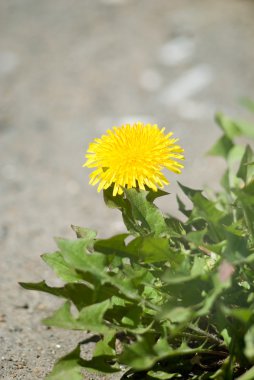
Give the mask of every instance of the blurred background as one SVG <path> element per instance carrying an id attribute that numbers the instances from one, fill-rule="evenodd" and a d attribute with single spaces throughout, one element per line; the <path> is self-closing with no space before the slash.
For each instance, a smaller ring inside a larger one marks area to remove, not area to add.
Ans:
<path id="1" fill-rule="evenodd" d="M 52 299 L 25 292 L 17 286 L 17 281 L 39 280 L 46 277 L 50 282 L 52 275 L 38 257 L 42 252 L 56 249 L 51 236 L 73 236 L 69 226 L 73 224 L 97 229 L 101 237 L 125 230 L 117 211 L 107 210 L 95 188 L 88 185 L 89 170 L 82 168 L 85 152 L 90 141 L 115 125 L 135 121 L 152 122 L 174 133 L 186 151 L 186 164 L 182 176 L 167 175 L 172 184 L 168 189 L 173 195 L 162 200 L 161 207 L 168 212 L 176 212 L 175 193 L 177 189 L 176 180 L 193 187 L 208 185 L 217 186 L 216 182 L 223 169 L 223 160 L 203 156 L 220 134 L 213 120 L 216 110 L 242 118 L 247 117 L 239 105 L 239 99 L 244 96 L 253 98 L 254 72 L 254 2 L 250 0 L 69 0 L 0 0 L 0 192 L 1 200 L 0 209 L 1 267 L 0 284 L 1 288 L 0 334 L 3 365 L 0 369 L 1 378 L 8 379 L 18 373 L 18 379 L 41 379 L 56 357 L 63 354 L 57 342 L 64 337 L 63 333 L 49 332 L 38 323 L 42 315 L 47 315 L 53 304 Z M 17 369 L 14 364 L 23 357 L 24 365 Z"/>

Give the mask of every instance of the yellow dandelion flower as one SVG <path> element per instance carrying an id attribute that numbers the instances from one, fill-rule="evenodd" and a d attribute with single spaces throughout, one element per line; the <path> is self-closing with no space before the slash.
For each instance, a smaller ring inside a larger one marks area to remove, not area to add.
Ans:
<path id="1" fill-rule="evenodd" d="M 183 165 L 175 160 L 184 160 L 183 150 L 177 143 L 178 139 L 172 138 L 173 133 L 164 134 L 165 128 L 159 129 L 157 125 L 145 124 L 139 122 L 132 125 L 128 124 L 117 127 L 113 127 L 113 130 L 107 130 L 107 134 L 95 139 L 89 146 L 86 156 L 87 160 L 83 166 L 91 168 L 96 168 L 90 175 L 90 185 L 96 185 L 99 181 L 98 192 L 109 187 L 114 183 L 113 196 L 123 193 L 123 188 L 130 188 L 137 187 L 144 190 L 146 186 L 156 192 L 158 187 L 163 188 L 165 184 L 169 184 L 169 182 L 163 174 L 161 169 L 165 168 L 175 173 L 181 173 Z"/>

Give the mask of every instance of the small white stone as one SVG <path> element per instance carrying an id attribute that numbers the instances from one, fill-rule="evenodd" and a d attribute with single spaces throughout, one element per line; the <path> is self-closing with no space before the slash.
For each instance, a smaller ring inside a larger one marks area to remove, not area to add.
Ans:
<path id="1" fill-rule="evenodd" d="M 56 348 L 61 348 L 61 345 L 60 344 L 56 344 Z"/>
<path id="2" fill-rule="evenodd" d="M 189 98 L 195 95 L 201 91 L 205 88 L 211 83 L 213 76 L 210 66 L 203 64 L 201 64 L 187 71 L 181 76 L 172 83 L 162 92 L 159 101 L 164 104 L 173 106 L 180 103 L 184 100 Z"/>
<path id="3" fill-rule="evenodd" d="M 169 42 L 165 44 L 160 48 L 158 56 L 160 62 L 165 65 L 174 66 L 187 61 L 193 56 L 195 48 L 195 45 L 193 40 L 189 38 L 182 36 L 176 38 Z"/>

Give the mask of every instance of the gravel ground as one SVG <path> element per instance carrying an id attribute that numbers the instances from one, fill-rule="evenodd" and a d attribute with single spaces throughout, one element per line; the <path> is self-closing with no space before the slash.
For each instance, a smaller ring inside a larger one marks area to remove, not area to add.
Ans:
<path id="1" fill-rule="evenodd" d="M 223 110 L 231 115 L 246 116 L 236 103 L 242 95 L 253 97 L 254 73 L 253 69 L 254 53 L 254 2 L 249 0 L 215 0 L 211 1 L 189 0 L 71 0 L 0 0 L 0 176 L 1 180 L 0 229 L 1 246 L 0 309 L 0 380 L 42 380 L 50 370 L 55 360 L 74 347 L 81 334 L 46 328 L 39 322 L 57 307 L 55 298 L 21 289 L 16 282 L 46 280 L 54 285 L 54 276 L 39 257 L 41 253 L 55 250 L 53 236 L 71 237 L 70 223 L 97 229 L 100 236 L 109 236 L 124 229 L 118 213 L 104 208 L 101 196 L 88 183 L 88 171 L 81 167 L 85 150 L 90 140 L 101 135 L 106 129 L 126 121 L 137 120 L 155 122 L 174 131 L 186 151 L 186 166 L 180 181 L 194 188 L 204 184 L 214 185 L 223 168 L 223 161 L 202 156 L 220 133 L 214 126 L 213 117 L 215 110 Z M 176 213 L 175 195 L 161 201 L 161 208 Z M 170 191 L 174 193 L 176 189 L 174 175 Z M 90 380 L 104 378 L 88 375 L 84 377 Z M 87 356 L 91 349 L 88 345 Z"/>

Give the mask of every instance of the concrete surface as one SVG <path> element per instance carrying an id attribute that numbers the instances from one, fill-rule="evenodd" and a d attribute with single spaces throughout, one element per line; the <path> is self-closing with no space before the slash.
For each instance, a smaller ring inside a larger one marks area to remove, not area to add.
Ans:
<path id="1" fill-rule="evenodd" d="M 253 97 L 254 73 L 254 2 L 250 0 L 138 0 L 0 0 L 0 182 L 1 186 L 0 223 L 1 253 L 0 270 L 0 378 L 4 380 L 16 379 L 21 380 L 43 379 L 56 359 L 70 350 L 81 335 L 55 329 L 47 330 L 39 321 L 55 309 L 57 301 L 52 297 L 22 290 L 17 284 L 18 281 L 38 281 L 45 278 L 51 283 L 55 281 L 52 273 L 40 259 L 40 253 L 54 251 L 53 236 L 73 236 L 69 225 L 74 224 L 97 229 L 101 237 L 125 230 L 118 213 L 104 208 L 101 194 L 88 185 L 89 170 L 82 168 L 83 156 L 90 140 L 101 135 L 106 129 L 125 121 L 136 120 L 155 122 L 175 132 L 186 152 L 186 167 L 181 177 L 172 176 L 171 196 L 161 202 L 161 206 L 167 211 L 176 212 L 175 197 L 177 179 L 190 186 L 214 185 L 223 168 L 223 161 L 202 156 L 220 133 L 214 125 L 213 115 L 216 110 L 222 110 L 233 115 L 245 116 L 237 103 L 240 96 Z M 86 379 L 96 379 L 91 374 Z"/>

